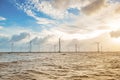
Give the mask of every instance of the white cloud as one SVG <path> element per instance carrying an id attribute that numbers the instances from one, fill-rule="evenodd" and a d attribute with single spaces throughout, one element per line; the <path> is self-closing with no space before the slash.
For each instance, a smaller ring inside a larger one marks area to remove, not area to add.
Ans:
<path id="1" fill-rule="evenodd" d="M 65 10 L 69 8 L 78 8 L 79 10 L 83 7 L 94 1 L 95 0 L 53 0 L 52 4 L 54 8 L 61 10 Z"/>
<path id="2" fill-rule="evenodd" d="M 39 14 L 41 12 L 53 18 L 54 19 L 59 19 L 57 20 L 61 19 L 65 19 L 69 17 L 70 16 L 72 15 L 69 13 L 68 13 L 67 9 L 75 7 L 73 8 L 77 7 L 78 9 L 80 7 L 78 3 L 79 3 L 79 0 L 75 2 L 74 0 L 74 6 L 71 1 L 69 6 L 68 4 L 69 2 L 69 0 L 61 0 L 63 1 L 57 0 L 49 1 L 45 0 L 47 1 L 32 0 L 29 0 L 27 1 L 23 4 L 22 5 L 16 2 L 17 6 L 21 9 L 22 9 L 27 13 L 32 14 L 30 13 L 34 13 L 34 11 L 38 12 Z M 58 6 L 61 5 L 59 9 L 58 7 L 57 9 L 57 6 Z M 66 5 L 62 5 L 64 3 L 66 3 Z M 68 6 L 66 9 L 65 6 L 66 6 L 68 5 Z M 59 5 L 55 5 L 58 3 Z M 75 4 L 76 2 L 77 4 L 78 5 Z M 32 17 L 34 16 L 32 15 L 31 15 Z M 35 15 L 38 17 L 36 14 Z M 82 2 L 84 2 L 83 0 Z"/>
<path id="3" fill-rule="evenodd" d="M 0 21 L 3 21 L 7 19 L 1 16 L 0 17 Z"/>
<path id="4" fill-rule="evenodd" d="M 37 20 L 37 23 L 40 24 L 54 24 L 54 21 L 52 20 L 50 20 L 46 18 L 42 18 L 35 15 L 35 13 L 34 13 L 30 10 L 25 10 L 25 11 L 27 14 L 28 15 L 32 17 Z"/>
<path id="5" fill-rule="evenodd" d="M 3 29 L 3 26 L 0 26 L 0 30 Z"/>

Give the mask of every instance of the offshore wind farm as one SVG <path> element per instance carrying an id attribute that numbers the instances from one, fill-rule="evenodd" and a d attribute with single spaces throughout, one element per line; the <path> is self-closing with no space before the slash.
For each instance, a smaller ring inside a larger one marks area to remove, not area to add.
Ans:
<path id="1" fill-rule="evenodd" d="M 0 0 L 0 80 L 120 80 L 120 0 Z"/>

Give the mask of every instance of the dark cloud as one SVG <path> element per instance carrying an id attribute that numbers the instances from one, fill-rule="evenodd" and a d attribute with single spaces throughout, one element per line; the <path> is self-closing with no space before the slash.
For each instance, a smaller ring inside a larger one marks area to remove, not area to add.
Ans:
<path id="1" fill-rule="evenodd" d="M 89 15 L 93 13 L 94 13 L 99 10 L 104 6 L 105 0 L 97 0 L 88 5 L 83 8 L 82 7 L 82 11 L 86 14 Z"/>
<path id="2" fill-rule="evenodd" d="M 120 14 L 120 6 L 119 6 L 115 9 L 115 13 L 116 13 Z"/>
<path id="3" fill-rule="evenodd" d="M 69 6 L 70 2 L 70 0 L 54 0 L 53 3 L 53 5 L 55 8 L 64 10 L 65 9 Z"/>
<path id="4" fill-rule="evenodd" d="M 40 45 L 47 43 L 45 42 L 49 42 L 47 41 L 53 37 L 52 35 L 49 35 L 43 38 L 40 38 L 36 37 L 31 40 L 32 44 L 42 44 Z"/>
<path id="5" fill-rule="evenodd" d="M 24 32 L 22 33 L 18 34 L 20 35 L 13 35 L 11 39 L 11 41 L 18 42 L 16 41 L 20 41 L 24 39 L 29 36 L 29 33 Z"/>
<path id="6" fill-rule="evenodd" d="M 116 31 L 114 31 L 110 32 L 110 36 L 114 38 L 116 38 L 120 37 L 120 30 Z"/>

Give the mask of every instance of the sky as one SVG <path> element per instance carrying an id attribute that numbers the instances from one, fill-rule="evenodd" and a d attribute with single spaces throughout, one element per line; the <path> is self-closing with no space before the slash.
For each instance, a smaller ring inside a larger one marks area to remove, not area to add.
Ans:
<path id="1" fill-rule="evenodd" d="M 13 47 L 14 52 L 15 51 L 29 51 L 29 44 L 31 41 L 32 47 L 32 51 L 58 51 L 58 46 L 59 38 L 61 39 L 62 51 L 74 51 L 75 49 L 75 45 L 77 44 L 79 52 L 80 51 L 94 51 L 98 49 L 96 48 L 97 44 L 96 42 L 100 42 L 100 49 L 104 51 L 119 51 L 120 49 L 120 0 L 0 0 L 0 51 L 11 51 Z"/>

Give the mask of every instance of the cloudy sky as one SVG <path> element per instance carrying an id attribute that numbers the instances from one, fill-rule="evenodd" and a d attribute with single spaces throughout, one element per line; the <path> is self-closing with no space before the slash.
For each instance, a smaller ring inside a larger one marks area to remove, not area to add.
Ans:
<path id="1" fill-rule="evenodd" d="M 62 48 L 63 51 L 67 50 L 71 51 L 70 50 L 74 51 L 74 45 L 77 44 L 78 46 L 78 50 L 96 50 L 96 42 L 100 42 L 100 48 L 105 51 L 120 50 L 120 0 L 0 0 L 0 51 L 11 51 L 11 47 L 13 43 L 13 45 L 14 51 L 29 51 L 29 42 L 33 43 L 32 44 L 32 50 L 35 51 L 51 51 L 56 50 L 57 52 L 58 46 L 58 42 L 59 38 L 61 38 L 61 42 Z"/>

